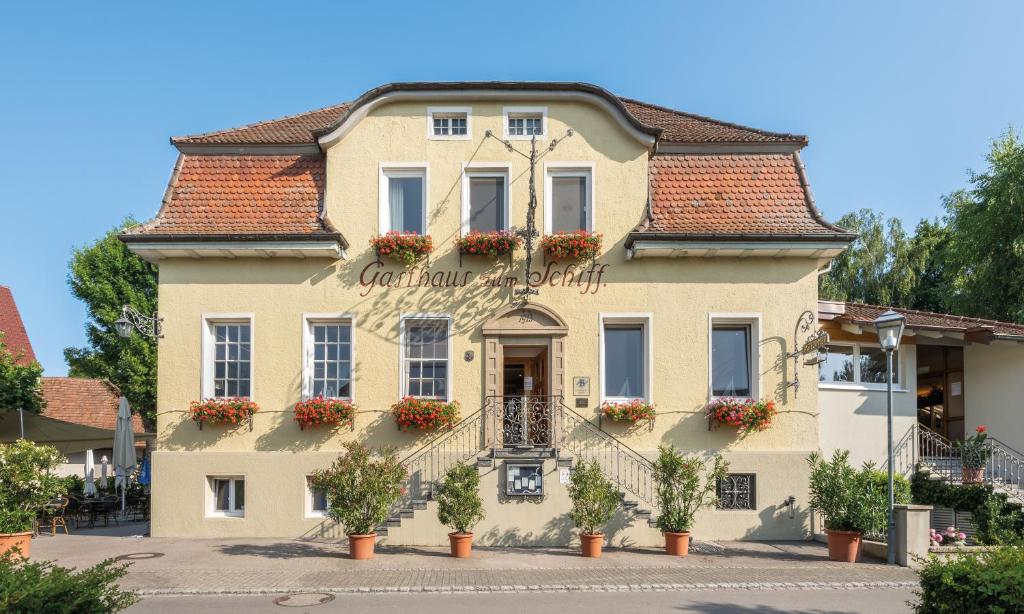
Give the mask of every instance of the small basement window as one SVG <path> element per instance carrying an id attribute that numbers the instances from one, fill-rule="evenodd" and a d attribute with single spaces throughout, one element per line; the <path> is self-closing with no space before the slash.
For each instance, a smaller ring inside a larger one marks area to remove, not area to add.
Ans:
<path id="1" fill-rule="evenodd" d="M 244 516 L 245 504 L 245 479 L 241 477 L 210 477 L 209 482 L 212 494 L 212 498 L 209 516 L 229 516 L 240 517 Z"/>

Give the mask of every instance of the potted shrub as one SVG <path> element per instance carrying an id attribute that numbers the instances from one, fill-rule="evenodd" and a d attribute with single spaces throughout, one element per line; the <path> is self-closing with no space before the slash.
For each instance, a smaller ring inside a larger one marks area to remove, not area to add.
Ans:
<path id="1" fill-rule="evenodd" d="M 353 426 L 356 407 L 352 402 L 347 400 L 326 398 L 320 396 L 296 403 L 293 409 L 294 418 L 302 429 L 318 425 L 330 425 L 335 426 L 342 425 Z"/>
<path id="2" fill-rule="evenodd" d="M 774 418 L 777 414 L 777 408 L 773 400 L 764 400 L 742 399 L 722 397 L 714 399 L 707 405 L 706 412 L 708 417 L 714 425 L 733 427 L 744 433 L 767 430 L 771 425 Z"/>
<path id="3" fill-rule="evenodd" d="M 423 399 L 407 396 L 391 406 L 391 410 L 400 429 L 404 431 L 411 429 L 425 430 L 443 427 L 451 427 L 459 418 L 459 405 L 457 401 L 448 402 L 432 399 Z"/>
<path id="4" fill-rule="evenodd" d="M 390 508 L 398 499 L 401 494 L 401 483 L 407 478 L 407 471 L 391 451 L 381 451 L 379 458 L 374 459 L 369 449 L 358 442 L 349 442 L 344 445 L 346 451 L 336 459 L 330 468 L 315 472 L 311 480 L 314 486 L 325 491 L 328 503 L 328 516 L 340 524 L 348 536 L 351 558 L 362 561 L 373 557 L 376 536 L 375 528 L 387 518 Z"/>
<path id="5" fill-rule="evenodd" d="M 448 470 L 436 496 L 438 503 L 438 517 L 441 522 L 454 530 L 449 534 L 451 550 L 451 556 L 458 558 L 470 558 L 473 538 L 472 528 L 485 517 L 482 501 L 479 492 L 480 479 L 477 469 L 473 466 L 462 463 L 458 463 Z"/>
<path id="6" fill-rule="evenodd" d="M 603 414 L 610 419 L 616 422 L 625 422 L 633 424 L 642 421 L 652 422 L 655 417 L 655 405 L 640 399 L 635 399 L 627 402 L 607 402 L 603 403 L 601 409 Z"/>
<path id="7" fill-rule="evenodd" d="M 216 425 L 237 425 L 250 419 L 253 413 L 259 410 L 257 404 L 247 398 L 234 397 L 232 398 L 213 398 L 200 401 L 193 401 L 190 406 L 190 418 L 201 426 L 205 423 Z"/>
<path id="8" fill-rule="evenodd" d="M 395 231 L 390 231 L 384 235 L 373 237 L 370 241 L 370 245 L 374 248 L 379 256 L 384 256 L 408 266 L 412 265 L 432 252 L 433 248 L 431 235 L 420 235 L 416 233 L 402 233 Z"/>
<path id="9" fill-rule="evenodd" d="M 51 473 L 65 460 L 62 454 L 53 446 L 37 445 L 27 440 L 22 439 L 8 444 L 0 445 L 0 556 L 15 548 L 19 549 L 21 556 L 27 558 L 30 553 L 30 542 L 34 523 L 38 514 L 50 501 L 66 493 L 66 482 Z"/>
<path id="10" fill-rule="evenodd" d="M 571 472 L 569 494 L 573 505 L 569 515 L 580 531 L 582 555 L 586 557 L 600 558 L 604 537 L 603 528 L 613 516 L 621 497 L 612 484 L 604 475 L 596 460 L 589 463 L 583 462 Z"/>
<path id="11" fill-rule="evenodd" d="M 546 256 L 553 260 L 568 260 L 579 261 L 595 259 L 600 253 L 602 245 L 602 235 L 598 233 L 592 233 L 585 231 L 580 231 L 571 233 L 561 232 L 544 236 L 541 241 L 541 246 Z"/>
<path id="12" fill-rule="evenodd" d="M 866 477 L 866 472 L 860 473 L 849 464 L 849 450 L 837 450 L 831 460 L 826 460 L 814 452 L 806 459 L 810 467 L 810 496 L 809 505 L 823 515 L 830 560 L 854 563 L 859 557 L 863 533 L 871 529 L 875 512 L 876 489 L 870 487 Z"/>
<path id="13" fill-rule="evenodd" d="M 992 452 L 986 442 L 987 436 L 987 426 L 979 425 L 976 429 L 975 434 L 956 444 L 961 457 L 962 471 L 962 480 L 964 484 L 981 484 L 984 480 L 984 471 L 985 465 Z"/>
<path id="14" fill-rule="evenodd" d="M 512 253 L 522 242 L 522 238 L 511 231 L 504 230 L 486 232 L 474 231 L 467 234 L 456 241 L 457 247 L 462 254 L 486 256 L 492 258 L 502 257 Z"/>
<path id="15" fill-rule="evenodd" d="M 702 508 L 717 504 L 717 486 L 719 481 L 727 475 L 728 463 L 718 454 L 706 460 L 696 456 L 684 456 L 672 446 L 660 446 L 658 459 L 654 462 L 654 475 L 660 512 L 656 524 L 665 537 L 665 550 L 668 555 L 687 556 L 689 547 L 690 533 L 696 513 Z"/>

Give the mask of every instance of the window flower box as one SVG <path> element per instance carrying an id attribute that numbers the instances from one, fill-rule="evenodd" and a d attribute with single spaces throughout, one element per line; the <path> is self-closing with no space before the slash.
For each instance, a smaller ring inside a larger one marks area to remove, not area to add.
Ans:
<path id="1" fill-rule="evenodd" d="M 709 403 L 706 409 L 709 420 L 715 425 L 734 427 L 743 432 L 763 431 L 768 429 L 777 413 L 776 404 L 771 400 L 762 400 L 727 398 L 718 398 Z"/>
<path id="2" fill-rule="evenodd" d="M 457 401 L 449 402 L 431 399 L 420 399 L 415 397 L 407 396 L 392 405 L 391 409 L 399 429 L 405 431 L 410 429 L 425 430 L 444 427 L 451 427 L 459 418 L 459 405 Z"/>
<path id="3" fill-rule="evenodd" d="M 234 397 L 236 398 L 213 398 L 200 401 L 193 401 L 190 406 L 189 414 L 191 419 L 200 425 L 200 429 L 205 422 L 214 425 L 237 425 L 250 420 L 253 413 L 259 411 L 257 404 L 248 398 Z"/>
<path id="4" fill-rule="evenodd" d="M 420 235 L 416 233 L 402 233 L 395 231 L 390 231 L 384 235 L 371 238 L 370 244 L 380 256 L 385 256 L 408 266 L 412 265 L 429 254 L 433 251 L 432 237 L 428 235 Z"/>
<path id="5" fill-rule="evenodd" d="M 295 420 L 303 430 L 308 427 L 323 425 L 337 426 L 342 425 L 353 427 L 356 407 L 352 402 L 347 400 L 326 398 L 319 396 L 295 404 L 293 411 Z"/>
<path id="6" fill-rule="evenodd" d="M 545 235 L 541 241 L 541 246 L 547 258 L 554 260 L 566 260 L 581 261 L 595 259 L 602 249 L 602 235 L 598 233 L 591 233 L 584 231 L 570 233 L 561 232 L 551 235 Z"/>
<path id="7" fill-rule="evenodd" d="M 461 254 L 484 256 L 494 258 L 504 257 L 510 254 L 521 245 L 523 239 L 511 231 L 498 231 L 484 232 L 474 231 L 457 240 L 456 244 Z"/>
<path id="8" fill-rule="evenodd" d="M 634 424 L 641 421 L 653 422 L 656 413 L 654 404 L 648 402 L 641 399 L 633 399 L 635 400 L 623 402 L 606 402 L 602 404 L 601 410 L 604 415 L 615 422 L 624 422 Z"/>

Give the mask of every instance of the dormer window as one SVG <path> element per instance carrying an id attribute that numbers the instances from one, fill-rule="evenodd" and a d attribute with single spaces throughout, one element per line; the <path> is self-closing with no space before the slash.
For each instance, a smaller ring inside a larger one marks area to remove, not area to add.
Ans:
<path id="1" fill-rule="evenodd" d="M 427 124 L 428 138 L 436 140 L 465 140 L 470 138 L 470 123 L 471 109 L 464 107 L 430 107 L 427 113 Z"/>
<path id="2" fill-rule="evenodd" d="M 545 137 L 547 130 L 546 122 L 547 118 L 547 107 L 504 107 L 504 125 L 505 137 L 511 139 L 521 139 L 528 140 L 535 136 L 539 138 Z"/>

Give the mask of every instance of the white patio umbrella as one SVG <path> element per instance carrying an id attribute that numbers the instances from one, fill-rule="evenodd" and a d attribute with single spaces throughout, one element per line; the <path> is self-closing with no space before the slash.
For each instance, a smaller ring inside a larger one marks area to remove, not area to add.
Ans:
<path id="1" fill-rule="evenodd" d="M 115 487 L 121 487 L 122 503 L 122 516 L 125 511 L 126 490 L 128 483 L 128 476 L 135 471 L 136 461 L 134 435 L 132 425 L 131 409 L 126 398 L 121 397 L 115 428 L 113 455 L 113 463 L 115 468 L 116 478 Z"/>
<path id="2" fill-rule="evenodd" d="M 94 458 L 93 451 L 90 449 L 86 451 L 85 458 L 85 475 L 84 494 L 87 496 L 92 496 L 96 495 L 96 487 L 94 483 L 94 473 L 95 469 L 94 464 Z"/>
<path id="3" fill-rule="evenodd" d="M 102 490 L 106 490 L 108 487 L 108 465 L 109 461 L 105 454 L 104 456 L 101 457 L 101 468 L 99 481 Z"/>

